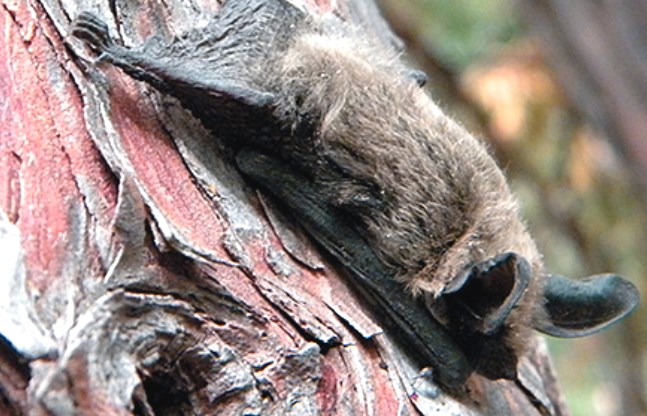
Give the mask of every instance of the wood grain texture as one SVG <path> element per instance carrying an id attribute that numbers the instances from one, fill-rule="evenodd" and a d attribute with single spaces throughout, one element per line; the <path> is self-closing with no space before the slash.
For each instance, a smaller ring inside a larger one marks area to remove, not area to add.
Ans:
<path id="1" fill-rule="evenodd" d="M 216 2 L 157 2 L 99 3 L 3 0 L 0 40 L 0 125 L 0 206 L 4 213 L 0 240 L 12 255 L 0 276 L 1 291 L 12 295 L 3 300 L 2 311 L 9 319 L 0 328 L 3 339 L 0 346 L 0 411 L 16 414 L 326 414 L 344 415 L 439 414 L 565 414 L 545 350 L 539 345 L 527 360 L 531 376 L 517 383 L 489 381 L 474 375 L 465 397 L 456 398 L 433 389 L 392 340 L 397 334 L 383 334 L 335 265 L 321 256 L 289 218 L 274 214 L 232 167 L 230 154 L 178 104 L 106 65 L 98 70 L 78 57 L 86 55 L 81 44 L 68 36 L 71 18 L 86 8 L 104 17 L 127 44 L 137 44 L 150 34 L 169 36 L 206 21 Z M 306 2 L 312 14 L 333 10 L 374 30 L 385 23 L 360 0 L 354 3 Z M 398 41 L 388 32 L 378 31 L 389 48 Z M 281 227 L 292 231 L 291 242 L 283 244 Z"/>

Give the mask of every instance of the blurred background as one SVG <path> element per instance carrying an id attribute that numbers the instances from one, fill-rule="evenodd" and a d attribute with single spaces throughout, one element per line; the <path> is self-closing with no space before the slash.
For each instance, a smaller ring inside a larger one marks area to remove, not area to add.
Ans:
<path id="1" fill-rule="evenodd" d="M 398 35 L 405 41 L 412 64 L 429 74 L 428 88 L 445 111 L 489 142 L 521 202 L 527 222 L 545 256 L 546 267 L 552 272 L 577 277 L 613 271 L 634 281 L 646 300 L 647 272 L 647 219 L 647 0 L 591 1 L 523 0 L 381 0 L 382 11 Z M 622 324 L 595 336 L 572 340 L 547 339 L 567 404 L 574 416 L 647 415 L 645 380 L 645 348 L 647 341 L 644 320 L 646 309 L 644 305 Z"/>

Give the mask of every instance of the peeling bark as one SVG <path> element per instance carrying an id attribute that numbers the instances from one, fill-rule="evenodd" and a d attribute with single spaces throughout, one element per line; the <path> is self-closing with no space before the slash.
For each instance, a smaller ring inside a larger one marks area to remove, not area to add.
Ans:
<path id="1" fill-rule="evenodd" d="M 117 30 L 128 44 L 136 44 L 151 34 L 173 35 L 207 19 L 216 3 L 178 2 L 97 3 L 3 0 L 0 40 L 0 126 L 0 206 L 5 213 L 0 220 L 0 243 L 5 256 L 0 273 L 2 320 L 0 324 L 0 412 L 11 414 L 349 414 L 387 415 L 392 414 L 565 414 L 542 342 L 522 361 L 521 382 L 496 382 L 473 376 L 468 385 L 469 395 L 458 399 L 436 390 L 392 340 L 395 335 L 381 332 L 378 318 L 371 315 L 335 265 L 323 258 L 292 222 L 261 199 L 238 175 L 225 148 L 176 103 L 108 66 L 97 69 L 78 58 L 84 48 L 68 35 L 71 17 L 88 8 L 105 17 L 118 16 Z M 305 4 L 312 14 L 334 9 L 372 30 L 386 42 L 396 42 L 369 2 L 350 0 L 339 5 L 323 2 Z"/>

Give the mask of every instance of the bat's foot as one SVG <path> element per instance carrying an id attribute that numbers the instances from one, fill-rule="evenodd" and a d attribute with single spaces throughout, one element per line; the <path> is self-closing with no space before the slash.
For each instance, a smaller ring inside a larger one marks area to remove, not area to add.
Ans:
<path id="1" fill-rule="evenodd" d="M 93 14 L 88 12 L 82 12 L 73 23 L 72 30 L 73 35 L 87 43 L 90 48 L 102 56 L 107 54 L 114 49 L 115 44 L 112 38 L 110 37 L 108 27 L 105 22 Z"/>
<path id="2" fill-rule="evenodd" d="M 412 387 L 417 395 L 431 399 L 435 399 L 440 395 L 441 391 L 438 385 L 434 381 L 434 376 L 433 369 L 429 367 L 422 368 L 413 380 Z"/>

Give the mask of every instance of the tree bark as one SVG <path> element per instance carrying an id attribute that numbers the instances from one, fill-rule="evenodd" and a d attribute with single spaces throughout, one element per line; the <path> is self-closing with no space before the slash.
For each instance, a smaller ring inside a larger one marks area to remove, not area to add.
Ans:
<path id="1" fill-rule="evenodd" d="M 227 150 L 174 100 L 164 97 L 109 66 L 97 68 L 85 60 L 82 44 L 69 36 L 71 18 L 86 8 L 104 17 L 127 44 L 138 44 L 150 34 L 170 36 L 202 23 L 214 12 L 215 2 L 153 2 L 99 3 L 3 0 L 0 60 L 0 138 L 0 246 L 0 306 L 3 318 L 0 324 L 0 413 L 7 414 L 351 414 L 454 414 L 499 415 L 566 414 L 543 343 L 539 339 L 519 366 L 520 381 L 491 381 L 473 375 L 465 396 L 457 398 L 434 388 L 391 339 L 398 334 L 382 333 L 379 323 L 345 281 L 342 270 L 319 254 L 297 226 L 243 181 L 233 167 Z M 323 1 L 306 3 L 309 13 L 335 12 L 373 32 L 387 43 L 394 41 L 370 2 L 349 0 L 336 5 Z"/>

